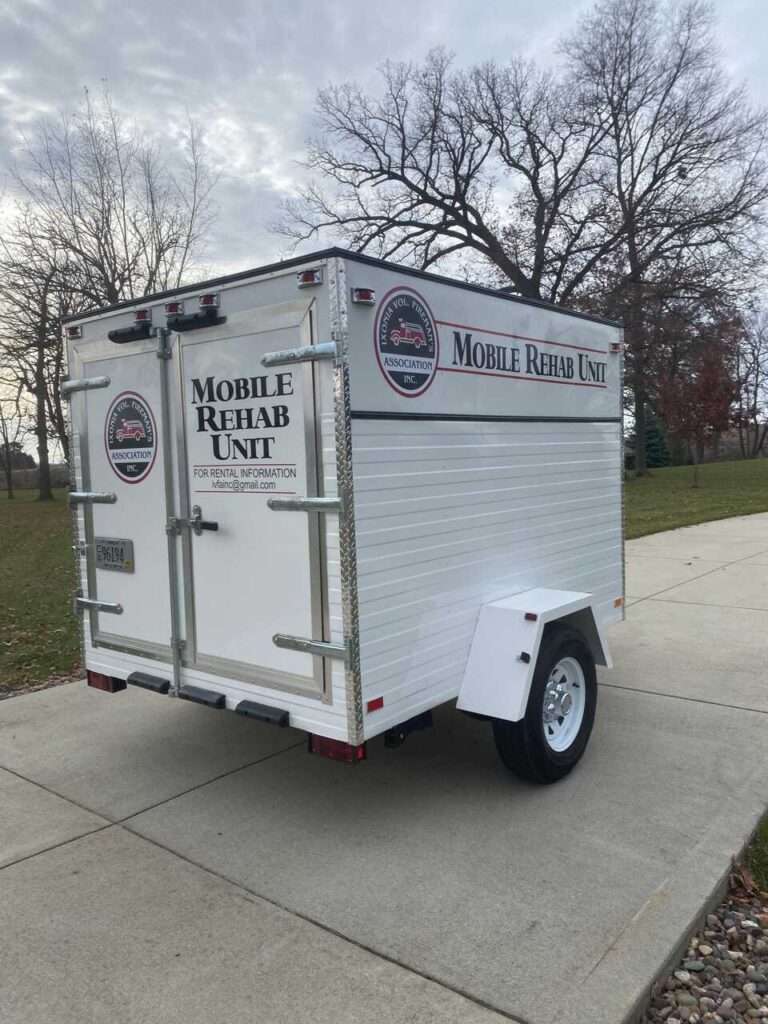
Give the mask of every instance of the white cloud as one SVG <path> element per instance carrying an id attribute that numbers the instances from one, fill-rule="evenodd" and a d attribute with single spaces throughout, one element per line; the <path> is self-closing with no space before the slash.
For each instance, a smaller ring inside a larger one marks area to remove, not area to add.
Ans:
<path id="1" fill-rule="evenodd" d="M 284 248 L 284 241 L 269 232 L 281 199 L 293 192 L 303 173 L 299 165 L 318 87 L 353 78 L 365 86 L 375 86 L 377 67 L 384 59 L 419 59 L 432 46 L 445 45 L 463 64 L 494 57 L 501 60 L 520 52 L 541 60 L 552 59 L 556 40 L 588 5 L 587 0 L 486 0 L 481 5 L 463 0 L 390 0 L 385 4 L 362 5 L 354 0 L 293 0 L 222 0 L 213 6 L 209 0 L 121 0 L 0 0 L 0 165 L 8 161 L 21 133 L 41 114 L 74 110 L 86 86 L 95 91 L 107 80 L 118 108 L 175 146 L 175 126 L 190 113 L 205 124 L 212 160 L 221 177 L 217 197 L 221 213 L 211 239 L 210 268 L 227 270 L 273 260 Z M 735 76 L 746 78 L 755 98 L 768 100 L 768 73 L 761 52 L 768 16 L 763 0 L 719 0 L 720 32 L 725 59 Z"/>

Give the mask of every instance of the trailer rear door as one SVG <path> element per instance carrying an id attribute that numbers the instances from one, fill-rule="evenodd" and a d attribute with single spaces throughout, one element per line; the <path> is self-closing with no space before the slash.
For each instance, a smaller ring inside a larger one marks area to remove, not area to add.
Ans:
<path id="1" fill-rule="evenodd" d="M 80 461 L 80 487 L 93 498 L 82 503 L 86 539 L 87 597 L 107 605 L 119 605 L 123 612 L 90 611 L 93 642 L 131 652 L 169 659 L 171 633 L 168 555 L 166 533 L 165 465 L 161 435 L 163 417 L 161 383 L 161 362 L 157 356 L 157 340 L 149 339 L 123 347 L 106 341 L 89 345 L 76 353 L 71 376 L 91 380 L 108 377 L 108 385 L 72 395 L 72 417 L 75 448 Z"/>
<path id="2" fill-rule="evenodd" d="M 267 503 L 271 496 L 317 496 L 318 465 L 315 432 L 313 369 L 308 363 L 265 370 L 260 359 L 267 353 L 312 343 L 310 304 L 302 300 L 229 316 L 222 326 L 180 335 L 179 355 L 182 432 L 179 461 L 182 467 L 182 515 L 202 526 L 185 531 L 186 665 L 274 688 L 321 694 L 324 686 L 322 659 L 274 646 L 273 634 L 282 633 L 318 640 L 323 638 L 320 538 L 317 517 L 305 512 L 272 511 Z"/>

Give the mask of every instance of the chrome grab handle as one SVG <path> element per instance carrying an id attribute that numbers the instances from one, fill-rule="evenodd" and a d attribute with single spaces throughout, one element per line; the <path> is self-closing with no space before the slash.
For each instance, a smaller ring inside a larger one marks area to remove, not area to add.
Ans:
<path id="1" fill-rule="evenodd" d="M 337 347 L 335 342 L 323 342 L 319 344 L 268 353 L 262 357 L 261 362 L 264 367 L 271 367 L 306 362 L 312 362 L 324 359 L 334 359 L 337 354 Z"/>
<path id="2" fill-rule="evenodd" d="M 118 603 L 105 602 L 94 599 L 85 598 L 78 595 L 75 599 L 75 611 L 86 610 L 93 610 L 115 614 L 123 614 L 123 606 Z"/>
<path id="3" fill-rule="evenodd" d="M 346 658 L 346 645 L 320 641 L 283 634 L 275 634 L 272 641 L 277 647 L 314 655 L 341 658 Z"/>
<path id="4" fill-rule="evenodd" d="M 117 494 L 108 492 L 76 492 L 74 491 L 69 493 L 68 498 L 70 505 L 81 504 L 113 504 L 117 502 Z"/>
<path id="5" fill-rule="evenodd" d="M 61 396 L 68 399 L 75 392 L 103 388 L 108 387 L 111 382 L 110 376 L 96 376 L 98 377 L 69 380 L 62 382 L 61 387 Z"/>
<path id="6" fill-rule="evenodd" d="M 269 498 L 266 505 L 273 511 L 301 511 L 322 513 L 340 511 L 340 500 L 331 498 L 315 497 L 317 498 Z"/>

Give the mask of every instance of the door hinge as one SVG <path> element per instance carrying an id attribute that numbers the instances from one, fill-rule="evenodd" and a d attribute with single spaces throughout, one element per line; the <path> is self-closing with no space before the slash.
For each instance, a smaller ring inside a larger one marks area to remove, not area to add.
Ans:
<path id="1" fill-rule="evenodd" d="M 170 331 L 166 328 L 158 328 L 157 332 L 158 342 L 158 347 L 156 351 L 157 358 L 163 360 L 171 360 L 172 352 L 168 342 Z"/>

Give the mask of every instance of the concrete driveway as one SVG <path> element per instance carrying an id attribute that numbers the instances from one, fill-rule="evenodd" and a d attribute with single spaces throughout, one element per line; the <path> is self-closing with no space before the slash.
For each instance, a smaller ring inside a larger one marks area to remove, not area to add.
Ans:
<path id="1" fill-rule="evenodd" d="M 229 1024 L 233 1022 L 492 1022 L 512 1019 L 537 1024 L 615 1024 L 629 1018 L 718 885 L 768 804 L 768 514 L 660 534 L 628 544 L 628 618 L 611 636 L 616 669 L 602 676 L 596 729 L 585 759 L 569 780 L 544 790 L 512 780 L 498 765 L 488 727 L 445 708 L 436 717 L 436 730 L 412 737 L 399 752 L 374 741 L 367 764 L 351 769 L 305 754 L 303 736 L 133 689 L 113 697 L 75 684 L 0 702 L 0 1020 L 5 1024 Z"/>

